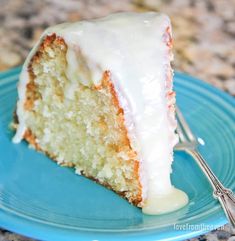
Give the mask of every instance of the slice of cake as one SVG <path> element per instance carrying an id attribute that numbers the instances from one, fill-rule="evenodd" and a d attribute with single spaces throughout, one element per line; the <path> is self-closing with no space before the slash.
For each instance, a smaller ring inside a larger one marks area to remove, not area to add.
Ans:
<path id="1" fill-rule="evenodd" d="M 74 167 L 76 172 L 96 181 L 124 197 L 131 203 L 142 208 L 145 213 L 154 214 L 168 212 L 181 207 L 187 203 L 187 196 L 181 191 L 173 188 L 170 181 L 171 165 L 173 158 L 173 148 L 177 141 L 175 131 L 176 125 L 174 104 L 176 95 L 172 89 L 172 70 L 169 62 L 173 59 L 172 50 L 172 41 L 170 21 L 168 17 L 162 14 L 151 12 L 147 13 L 118 13 L 97 20 L 63 24 L 50 28 L 44 33 L 39 42 L 30 53 L 23 67 L 18 87 L 19 99 L 17 103 L 16 118 L 16 127 L 17 131 L 13 141 L 17 143 L 24 139 L 37 150 L 43 152 L 62 166 Z"/>

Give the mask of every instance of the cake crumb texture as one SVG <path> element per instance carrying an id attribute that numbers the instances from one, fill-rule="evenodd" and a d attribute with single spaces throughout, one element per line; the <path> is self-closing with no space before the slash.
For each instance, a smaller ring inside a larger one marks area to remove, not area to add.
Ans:
<path id="1" fill-rule="evenodd" d="M 111 74 L 108 70 L 103 73 L 101 84 L 97 87 L 90 81 L 91 75 L 89 68 L 83 55 L 79 48 L 75 49 L 76 58 L 79 63 L 79 68 L 75 74 L 68 71 L 69 67 L 66 60 L 66 55 L 68 48 L 65 42 L 62 38 L 54 34 L 45 37 L 36 53 L 30 63 L 28 69 L 30 76 L 30 80 L 27 85 L 26 94 L 26 100 L 24 104 L 25 112 L 25 121 L 27 128 L 24 138 L 33 146 L 37 149 L 45 153 L 61 165 L 75 168 L 76 172 L 86 176 L 104 185 L 118 193 L 124 197 L 130 202 L 138 206 L 142 206 L 142 191 L 139 176 L 139 161 L 136 153 L 132 148 L 124 122 L 124 116 L 123 109 L 119 106 L 118 98 L 111 80 Z"/>

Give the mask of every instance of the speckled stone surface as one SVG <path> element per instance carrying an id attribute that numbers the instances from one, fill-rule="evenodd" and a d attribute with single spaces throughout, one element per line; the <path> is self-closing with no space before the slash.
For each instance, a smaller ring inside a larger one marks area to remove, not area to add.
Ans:
<path id="1" fill-rule="evenodd" d="M 227 92 L 232 95 L 235 95 L 235 0 L 116 0 L 65 0 L 42 0 L 38 1 L 30 0 L 0 0 L 0 71 L 6 70 L 12 67 L 22 64 L 30 49 L 46 27 L 59 23 L 67 21 L 75 21 L 97 17 L 104 16 L 110 13 L 120 11 L 159 11 L 164 12 L 170 16 L 173 24 L 175 57 L 174 69 L 185 72 L 197 77 Z M 221 230 L 216 230 L 202 236 L 191 239 L 191 241 L 235 241 L 235 232 L 229 225 L 225 225 Z M 0 241 L 30 241 L 31 239 L 0 229 Z"/>

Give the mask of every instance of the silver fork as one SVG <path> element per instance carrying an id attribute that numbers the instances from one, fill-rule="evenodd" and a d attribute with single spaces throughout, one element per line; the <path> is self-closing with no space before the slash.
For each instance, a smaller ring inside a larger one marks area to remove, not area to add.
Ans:
<path id="1" fill-rule="evenodd" d="M 174 149 L 184 151 L 189 154 L 194 158 L 201 169 L 208 179 L 213 189 L 213 194 L 214 198 L 218 199 L 231 225 L 235 228 L 235 197 L 233 192 L 229 189 L 224 187 L 212 171 L 204 159 L 199 152 L 197 148 L 198 146 L 198 142 L 178 107 L 176 105 L 176 116 L 178 124 L 176 129 L 179 137 L 179 142 Z"/>

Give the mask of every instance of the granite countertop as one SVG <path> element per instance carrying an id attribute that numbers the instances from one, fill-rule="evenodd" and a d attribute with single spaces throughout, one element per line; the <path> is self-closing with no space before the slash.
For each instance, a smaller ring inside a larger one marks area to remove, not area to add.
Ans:
<path id="1" fill-rule="evenodd" d="M 39 1 L 29 0 L 0 0 L 0 71 L 6 70 L 15 66 L 22 64 L 30 49 L 46 27 L 59 23 L 67 21 L 75 21 L 97 17 L 104 16 L 112 12 L 123 11 L 159 11 L 164 12 L 170 16 L 173 24 L 174 44 L 175 56 L 174 69 L 185 72 L 197 77 L 227 92 L 231 95 L 235 95 L 235 4 L 235 0 L 121 0 L 117 1 L 107 0 L 43 0 Z M 201 241 L 205 240 L 216 241 L 235 240 L 235 231 L 231 229 L 230 225 L 225 225 L 222 229 L 213 231 L 205 235 L 190 240 L 193 241 Z M 26 241 L 33 240 L 28 238 L 0 229 L 0 241 Z"/>

